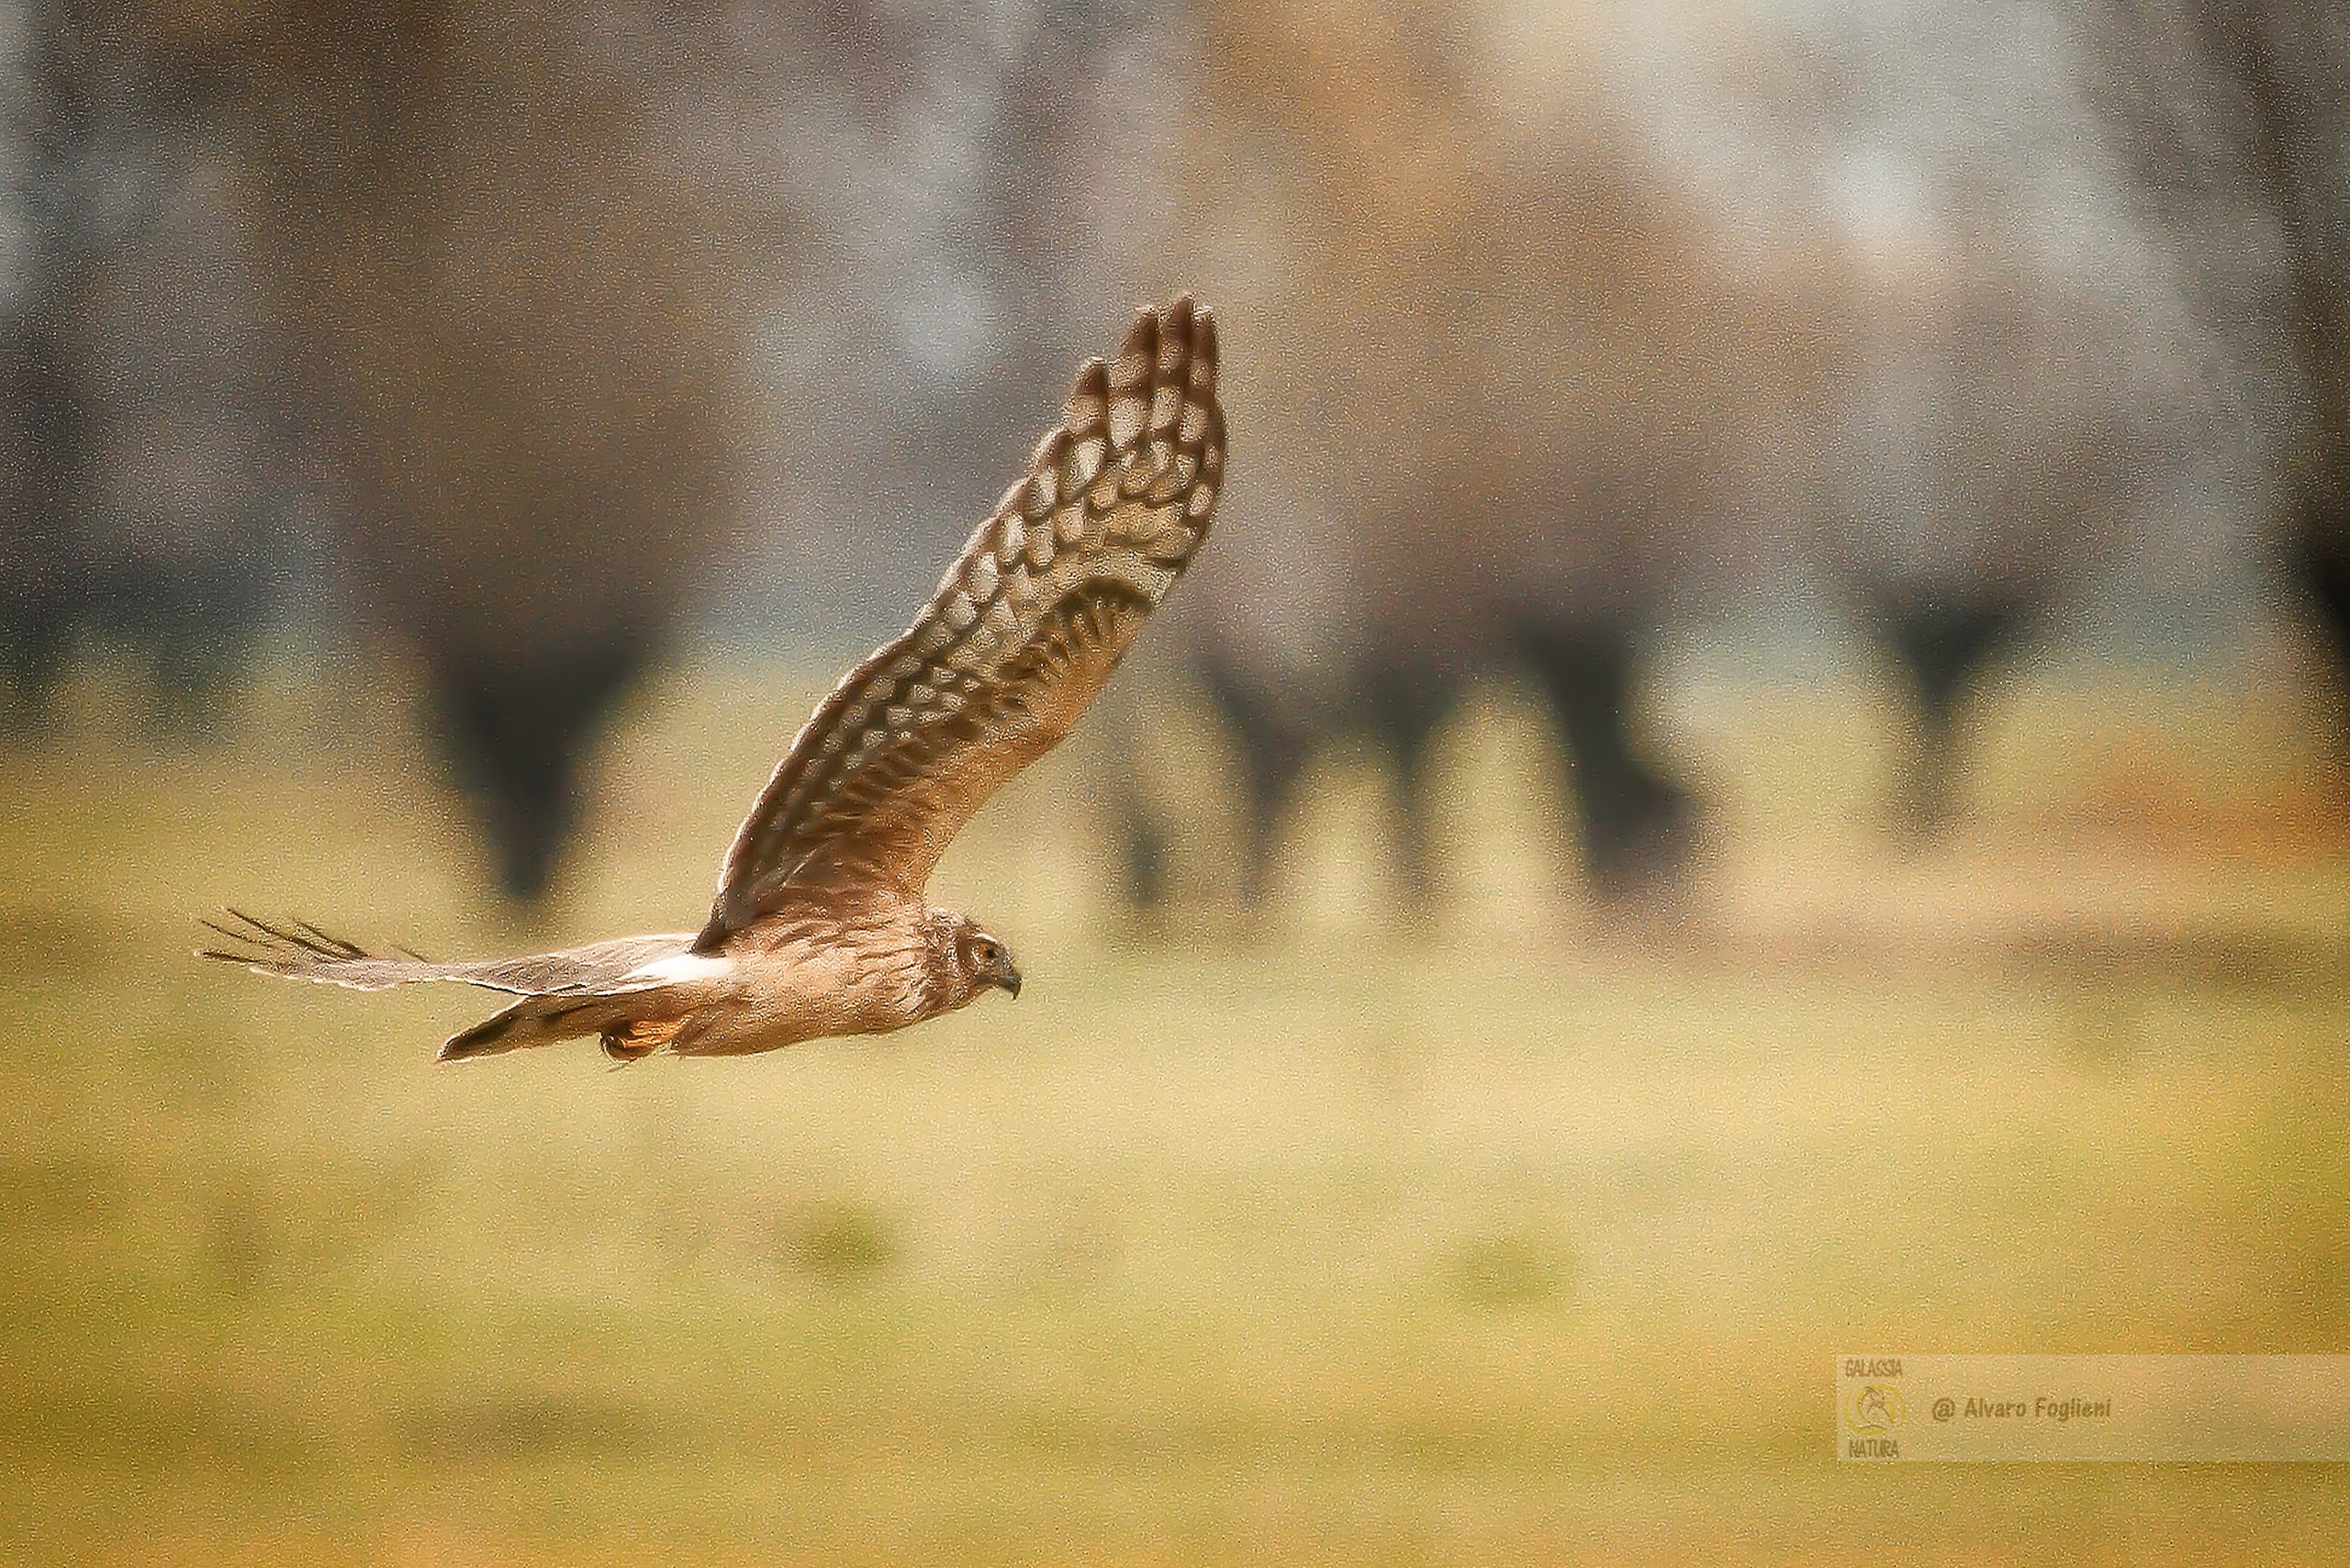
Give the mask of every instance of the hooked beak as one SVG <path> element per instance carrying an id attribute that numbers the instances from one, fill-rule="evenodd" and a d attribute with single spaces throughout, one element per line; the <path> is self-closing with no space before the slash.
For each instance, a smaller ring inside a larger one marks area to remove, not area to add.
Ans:
<path id="1" fill-rule="evenodd" d="M 1017 999 L 1022 990 L 1022 978 L 1018 971 L 1007 965 L 1001 974 L 991 977 L 992 983 L 1008 992 L 1013 998 Z"/>

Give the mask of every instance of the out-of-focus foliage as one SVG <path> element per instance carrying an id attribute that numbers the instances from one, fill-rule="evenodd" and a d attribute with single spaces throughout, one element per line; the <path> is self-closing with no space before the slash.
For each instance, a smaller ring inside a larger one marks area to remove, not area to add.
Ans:
<path id="1" fill-rule="evenodd" d="M 12 16 L 10 330 L 9 691 L 29 721 L 85 628 L 127 627 L 176 693 L 217 681 L 245 627 L 288 610 L 407 645 L 513 893 L 543 890 L 576 820 L 585 759 L 612 707 L 692 620 L 847 652 L 890 624 L 1015 464 L 1076 353 L 1136 298 L 1190 286 L 1226 314 L 1240 463 L 1223 528 L 1166 649 L 1204 675 L 1241 748 L 1257 863 L 1325 739 L 1368 733 L 1419 799 L 1428 737 L 1483 680 L 1525 677 L 1551 706 L 1588 863 L 1603 891 L 1647 898 L 1691 865 L 1696 819 L 1679 768 L 1629 715 L 1658 639 L 1691 614 L 1754 626 L 1758 663 L 1782 662 L 1789 622 L 1846 626 L 1882 648 L 1918 703 L 1908 802 L 1928 822 L 1951 804 L 1953 714 L 1992 657 L 2038 638 L 2196 655 L 2234 644 L 2277 563 L 2324 587 L 2323 530 L 2273 499 L 2328 466 L 2336 194 L 2341 130 L 2327 28 L 2288 11 L 1899 5 L 1531 7 L 1485 0 L 1240 6 L 789 5 L 610 11 L 436 0 L 336 8 L 43 0 Z M 1157 829 L 1125 807 L 1138 868 Z"/>
<path id="2" fill-rule="evenodd" d="M 2263 0 L 2239 6 L 2190 0 L 2084 6 L 2085 89 L 2100 108 L 2141 204 L 2202 321 L 2223 347 L 2221 407 L 2256 442 L 2260 499 L 2283 546 L 2285 563 L 2340 659 L 2350 660 L 2350 20 L 2336 7 L 2304 0 Z"/>

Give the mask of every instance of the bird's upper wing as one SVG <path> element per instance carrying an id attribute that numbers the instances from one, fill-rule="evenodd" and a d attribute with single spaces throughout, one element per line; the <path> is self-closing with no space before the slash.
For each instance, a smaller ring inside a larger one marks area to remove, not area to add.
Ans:
<path id="1" fill-rule="evenodd" d="M 949 842 L 1000 785 L 1061 739 L 1099 692 L 1136 633 L 1203 540 L 1223 479 L 1225 429 L 1216 397 L 1216 332 L 1212 315 L 1185 298 L 1139 316 L 1110 364 L 1093 359 L 1080 370 L 1059 424 L 1040 442 L 1024 474 L 975 533 L 912 626 L 851 671 L 801 729 L 729 847 L 701 950 L 804 893 L 834 898 L 880 887 L 917 894 Z"/>

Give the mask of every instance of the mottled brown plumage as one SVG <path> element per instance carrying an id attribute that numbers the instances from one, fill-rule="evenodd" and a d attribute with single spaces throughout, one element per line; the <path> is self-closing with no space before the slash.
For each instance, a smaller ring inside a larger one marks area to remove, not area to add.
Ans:
<path id="1" fill-rule="evenodd" d="M 1068 734 L 1205 536 L 1223 478 L 1224 423 L 1216 395 L 1215 322 L 1187 298 L 1140 315 L 1111 362 L 1091 361 L 1080 371 L 1059 424 L 1040 442 L 1025 473 L 978 530 L 912 627 L 852 670 L 802 727 L 728 850 L 711 915 L 699 933 L 632 936 L 515 960 L 446 964 L 368 951 L 301 923 L 205 923 L 229 943 L 204 953 L 263 973 L 373 990 L 416 980 L 450 980 L 517 993 L 515 1004 L 443 1044 L 442 1059 L 458 1059 L 592 1035 L 622 1061 L 662 1048 L 682 1055 L 741 1055 L 825 1036 L 891 1031 L 964 1005 L 990 986 L 1017 993 L 1021 980 L 1002 943 L 964 916 L 926 904 L 923 888 L 945 848 L 996 789 Z"/>

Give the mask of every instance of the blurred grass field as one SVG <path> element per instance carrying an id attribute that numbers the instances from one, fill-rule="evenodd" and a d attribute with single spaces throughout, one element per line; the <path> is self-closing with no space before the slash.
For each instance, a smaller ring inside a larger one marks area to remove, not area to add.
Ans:
<path id="1" fill-rule="evenodd" d="M 0 756 L 0 1003 L 4 1003 L 0 1561 L 14 1562 L 2253 1562 L 2350 1561 L 2350 1473 L 2323 1466 L 1837 1466 L 1830 1361 L 1838 1351 L 2350 1350 L 2350 867 L 2305 714 L 2236 690 L 2053 671 L 2009 682 L 1984 713 L 1969 814 L 1949 844 L 1907 847 L 1872 823 L 1887 744 L 1866 690 L 1685 688 L 1660 722 L 1718 799 L 1717 873 L 1677 926 L 1624 934 L 1565 894 L 1539 737 L 1505 698 L 1463 722 L 1449 745 L 1456 887 L 1432 929 L 1381 917 L 1376 788 L 1336 758 L 1291 835 L 1278 919 L 1250 940 L 1204 916 L 1136 931 L 1108 914 L 1084 756 L 1041 767 L 950 857 L 941 889 L 1013 942 L 1028 990 L 900 1036 L 750 1059 L 607 1069 L 589 1047 L 435 1070 L 431 1045 L 485 1009 L 469 992 L 352 993 L 274 984 L 190 959 L 189 913 L 230 902 L 452 955 L 696 923 L 731 826 L 817 686 L 803 671 L 701 669 L 647 693 L 607 763 L 588 848 L 554 926 L 520 931 L 481 910 L 472 848 L 396 695 L 363 678 L 334 700 L 280 667 L 216 743 L 164 753 L 121 737 L 103 675 L 49 745 Z"/>

